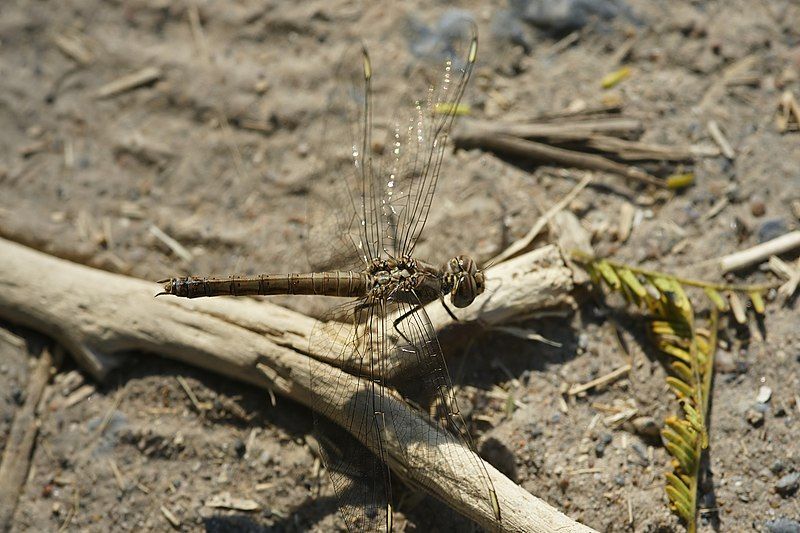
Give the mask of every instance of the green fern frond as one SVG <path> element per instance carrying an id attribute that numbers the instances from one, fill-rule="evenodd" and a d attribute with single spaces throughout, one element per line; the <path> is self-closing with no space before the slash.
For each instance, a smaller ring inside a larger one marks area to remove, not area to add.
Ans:
<path id="1" fill-rule="evenodd" d="M 748 299 L 757 314 L 765 313 L 763 295 L 772 285 L 755 286 L 729 285 L 681 278 L 664 273 L 646 270 L 608 260 L 577 254 L 572 258 L 586 269 L 594 283 L 621 294 L 627 302 L 640 308 L 649 315 L 648 331 L 657 349 L 670 359 L 668 366 L 672 373 L 665 380 L 681 405 L 682 417 L 671 416 L 666 419 L 661 434 L 665 448 L 672 457 L 673 472 L 666 473 L 666 492 L 672 509 L 686 522 L 688 530 L 693 533 L 696 529 L 697 493 L 700 466 L 703 452 L 708 446 L 707 420 L 712 379 L 714 354 L 720 313 L 730 312 L 736 321 L 742 324 L 747 324 L 747 315 L 740 295 Z M 710 315 L 699 328 L 693 303 L 685 290 L 690 287 L 702 290 L 711 305 Z"/>
<path id="2" fill-rule="evenodd" d="M 718 291 L 711 287 L 704 287 L 704 291 L 706 295 L 709 299 L 716 307 L 720 312 L 727 312 L 729 309 L 729 307 Z"/>

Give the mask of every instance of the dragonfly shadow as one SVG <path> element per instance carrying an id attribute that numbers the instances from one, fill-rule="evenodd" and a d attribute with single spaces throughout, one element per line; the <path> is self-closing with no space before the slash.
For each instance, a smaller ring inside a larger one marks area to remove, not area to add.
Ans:
<path id="1" fill-rule="evenodd" d="M 552 366 L 559 366 L 573 358 L 578 351 L 579 335 L 569 318 L 555 317 L 524 320 L 514 324 L 516 330 L 543 337 L 539 340 L 526 339 L 500 330 L 486 330 L 477 337 L 463 358 L 454 363 L 453 377 L 455 382 L 485 390 L 513 378 L 518 379 L 531 372 L 546 372 Z"/>

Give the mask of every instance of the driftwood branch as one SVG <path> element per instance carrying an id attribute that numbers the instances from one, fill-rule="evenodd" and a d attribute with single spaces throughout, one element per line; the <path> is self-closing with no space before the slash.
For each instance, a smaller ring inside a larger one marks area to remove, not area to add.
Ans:
<path id="1" fill-rule="evenodd" d="M 343 402 L 365 401 L 357 389 L 350 398 L 321 396 L 309 387 L 311 373 L 323 370 L 329 375 L 341 371 L 308 356 L 308 339 L 315 320 L 264 301 L 226 298 L 191 300 L 152 297 L 159 289 L 157 284 L 93 269 L 49 256 L 0 239 L 0 317 L 50 334 L 67 348 L 83 368 L 102 380 L 127 351 L 147 352 L 175 359 L 278 392 L 313 409 L 339 412 Z M 439 449 L 435 452 L 464 458 L 464 464 L 453 467 L 445 476 L 441 466 L 424 462 L 433 454 L 419 452 L 420 441 L 413 441 L 413 436 L 431 432 L 428 422 L 400 398 L 392 398 L 387 409 L 405 420 L 413 420 L 403 438 L 394 439 L 389 450 L 391 467 L 420 486 L 430 486 L 437 497 L 488 529 L 531 532 L 560 531 L 590 531 L 524 490 L 489 465 L 485 465 L 499 495 L 503 523 L 495 523 L 475 471 L 469 450 Z M 478 304 L 463 310 L 463 322 L 494 324 L 514 316 L 516 312 L 562 304 L 570 299 L 565 291 L 572 287 L 569 272 L 556 248 L 546 247 L 503 264 L 487 273 L 489 289 Z M 432 311 L 436 328 L 447 329 L 446 321 Z M 440 446 L 457 446 L 443 435 L 438 435 Z"/>

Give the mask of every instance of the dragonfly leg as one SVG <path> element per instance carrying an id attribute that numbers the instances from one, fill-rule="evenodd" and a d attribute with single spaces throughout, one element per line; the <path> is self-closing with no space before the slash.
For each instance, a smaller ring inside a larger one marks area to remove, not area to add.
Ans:
<path id="1" fill-rule="evenodd" d="M 412 341 L 407 337 L 403 333 L 398 327 L 399 323 L 409 316 L 417 312 L 417 311 L 423 307 L 420 305 L 416 305 L 408 311 L 403 314 L 393 321 L 393 327 L 399 335 L 407 344 L 412 345 Z"/>
<path id="2" fill-rule="evenodd" d="M 395 330 L 403 339 L 407 343 L 411 344 L 411 342 L 400 330 L 397 326 L 402 321 L 409 316 L 417 312 L 423 305 L 416 305 L 408 311 L 404 313 L 393 322 L 393 326 Z M 443 306 L 449 315 L 454 321 L 458 322 L 459 320 L 446 304 L 443 297 L 442 299 L 440 296 L 440 300 Z"/>
<path id="3" fill-rule="evenodd" d="M 449 308 L 446 304 L 444 299 L 441 295 L 439 299 L 445 309 L 449 315 L 454 321 L 458 322 L 459 320 L 456 316 Z"/>

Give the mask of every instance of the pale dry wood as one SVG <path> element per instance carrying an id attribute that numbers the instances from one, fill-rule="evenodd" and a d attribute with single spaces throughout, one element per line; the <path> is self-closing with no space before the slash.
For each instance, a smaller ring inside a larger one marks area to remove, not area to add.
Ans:
<path id="1" fill-rule="evenodd" d="M 593 388 L 601 388 L 608 384 L 629 373 L 632 368 L 631 364 L 626 364 L 607 374 L 585 383 L 572 385 L 568 391 L 568 395 L 576 395 Z"/>
<path id="2" fill-rule="evenodd" d="M 570 140 L 583 140 L 599 134 L 617 137 L 623 136 L 640 136 L 644 129 L 642 121 L 638 119 L 621 117 L 597 118 L 583 120 L 570 120 L 562 119 L 551 122 L 510 122 L 467 120 L 460 121 L 454 135 L 455 139 L 463 135 L 468 137 L 475 132 L 509 135 L 522 138 L 533 138 L 565 141 Z"/>
<path id="3" fill-rule="evenodd" d="M 106 98 L 114 96 L 153 82 L 161 78 L 162 73 L 159 68 L 150 66 L 120 77 L 104 85 L 97 90 L 96 95 L 99 98 Z"/>
<path id="4" fill-rule="evenodd" d="M 800 106 L 793 94 L 789 91 L 785 91 L 782 95 L 779 104 L 776 119 L 776 125 L 779 132 L 783 133 L 789 131 L 795 131 L 800 130 Z"/>
<path id="5" fill-rule="evenodd" d="M 488 530 L 497 531 L 543 532 L 560 531 L 593 531 L 575 522 L 528 493 L 489 464 L 485 466 L 497 494 L 501 511 L 501 524 L 496 524 L 489 498 L 474 462 L 473 452 L 463 447 L 437 427 L 431 426 L 426 418 L 415 415 L 416 411 L 395 395 L 389 395 L 382 404 L 387 422 L 386 450 L 392 470 L 413 485 L 429 487 L 435 495 Z M 288 368 L 276 371 L 273 367 L 259 366 L 269 376 L 276 391 L 287 396 L 308 398 L 313 402 L 333 402 L 334 422 L 341 424 L 349 422 L 357 426 L 365 421 L 342 420 L 347 403 L 367 401 L 370 383 L 363 382 L 347 397 L 320 398 L 311 391 L 307 381 L 290 381 L 285 378 Z M 438 442 L 435 455 L 448 458 L 450 462 L 425 460 L 432 454 L 420 452 L 419 446 L 426 442 Z M 326 368 L 318 372 L 326 372 L 332 382 L 345 378 L 344 373 Z M 349 412 L 359 416 L 371 411 L 366 408 L 356 408 Z M 394 428 L 394 420 L 402 421 L 402 427 Z M 312 366 L 323 365 L 314 360 Z"/>
<path id="6" fill-rule="evenodd" d="M 28 474 L 31 454 L 39 427 L 36 411 L 46 385 L 49 380 L 53 363 L 53 358 L 48 350 L 44 350 L 30 376 L 26 391 L 25 402 L 15 415 L 3 453 L 0 465 L 0 531 L 10 531 L 13 517 L 19 495 L 23 488 Z"/>
<path id="7" fill-rule="evenodd" d="M 780 277 L 786 280 L 778 289 L 778 294 L 785 302 L 791 298 L 797 290 L 800 285 L 800 260 L 797 264 L 797 267 L 793 267 L 776 256 L 771 256 L 768 263 L 771 270 Z"/>
<path id="8" fill-rule="evenodd" d="M 577 216 L 570 211 L 564 210 L 557 212 L 550 222 L 551 231 L 556 237 L 560 249 L 566 252 L 565 261 L 573 273 L 573 280 L 576 285 L 589 284 L 590 278 L 585 270 L 576 265 L 571 258 L 577 253 L 587 256 L 594 256 L 594 251 L 591 244 L 591 236 L 588 230 L 584 228 Z"/>
<path id="9" fill-rule="evenodd" d="M 366 401 L 359 398 L 323 397 L 310 388 L 312 368 L 331 376 L 342 371 L 308 357 L 308 338 L 315 320 L 269 303 L 247 298 L 222 298 L 190 300 L 152 296 L 161 289 L 153 283 L 93 269 L 49 256 L 0 239 L 0 317 L 45 332 L 66 346 L 81 366 L 102 380 L 126 352 L 135 351 L 162 355 L 272 390 L 314 409 L 336 408 L 346 401 Z M 425 441 L 414 442 L 392 442 L 391 464 L 400 475 L 422 486 L 431 483 L 437 496 L 487 529 L 530 532 L 569 531 L 591 531 L 535 497 L 486 464 L 500 500 L 502 523 L 496 524 L 472 462 L 458 465 L 444 476 L 441 466 L 423 463 L 428 454 L 418 451 Z M 516 258 L 490 271 L 489 284 L 492 292 L 484 297 L 475 310 L 462 309 L 465 323 L 478 320 L 492 323 L 514 316 L 517 312 L 564 303 L 572 286 L 568 271 L 557 249 L 551 246 Z M 415 431 L 431 431 L 426 419 L 398 398 L 392 398 L 387 408 L 411 424 Z M 447 321 L 435 319 L 439 328 Z"/>
<path id="10" fill-rule="evenodd" d="M 173 253 L 188 263 L 192 262 L 193 257 L 192 253 L 188 250 L 175 239 L 156 226 L 152 224 L 148 229 L 151 234 L 168 246 Z"/>
<path id="11" fill-rule="evenodd" d="M 800 230 L 796 230 L 750 248 L 723 257 L 716 260 L 722 272 L 729 272 L 752 266 L 766 260 L 771 256 L 782 254 L 800 248 Z"/>
<path id="12" fill-rule="evenodd" d="M 714 120 L 710 120 L 707 124 L 707 128 L 712 138 L 718 145 L 722 153 L 727 159 L 735 159 L 735 153 L 730 143 L 723 133 L 717 122 Z"/>
<path id="13" fill-rule="evenodd" d="M 93 58 L 92 54 L 86 45 L 85 40 L 80 34 L 59 34 L 54 37 L 53 41 L 60 50 L 67 56 L 83 66 L 87 65 L 92 62 Z"/>
<path id="14" fill-rule="evenodd" d="M 547 245 L 494 266 L 486 271 L 486 291 L 475 300 L 469 307 L 453 310 L 459 321 L 454 324 L 440 304 L 435 302 L 426 307 L 428 313 L 434 326 L 441 335 L 447 335 L 447 329 L 453 327 L 461 331 L 465 328 L 477 326 L 488 328 L 514 320 L 518 320 L 542 310 L 565 307 L 575 307 L 575 302 L 571 295 L 574 285 L 575 274 L 567 265 L 559 248 L 554 245 Z"/>

